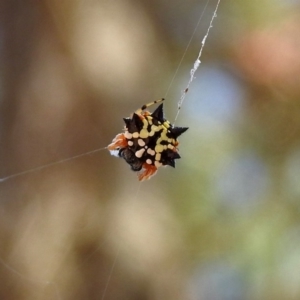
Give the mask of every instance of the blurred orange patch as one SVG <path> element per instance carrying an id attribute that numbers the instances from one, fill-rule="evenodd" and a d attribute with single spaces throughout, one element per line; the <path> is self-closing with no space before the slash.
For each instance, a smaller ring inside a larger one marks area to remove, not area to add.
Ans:
<path id="1" fill-rule="evenodd" d="M 256 83 L 265 85 L 274 84 L 290 88 L 299 89 L 300 77 L 300 20 L 293 19 L 289 19 L 271 28 L 267 28 L 245 33 L 238 42 L 235 49 L 237 64 L 248 78 Z"/>

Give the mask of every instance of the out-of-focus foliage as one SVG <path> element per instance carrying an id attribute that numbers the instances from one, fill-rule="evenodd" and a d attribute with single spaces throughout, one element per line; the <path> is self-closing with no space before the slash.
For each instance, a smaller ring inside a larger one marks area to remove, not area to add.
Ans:
<path id="1" fill-rule="evenodd" d="M 199 68 L 185 100 L 176 125 L 191 128 L 180 140 L 181 158 L 175 168 L 162 168 L 150 181 L 140 184 L 125 162 L 110 156 L 106 150 L 38 170 L 0 183 L 0 279 L 0 299 L 70 299 L 233 300 L 300 299 L 300 293 L 300 141 L 300 1 L 221 1 L 218 14 L 206 43 Z M 174 119 L 180 94 L 184 90 L 217 1 L 210 1 L 170 90 L 166 92 L 200 16 L 206 5 L 206 1 L 176 1 L 156 0 L 148 1 L 54 0 L 30 1 L 6 0 L 0 4 L 0 98 L 1 178 L 106 146 L 123 127 L 123 119 L 144 103 L 166 96 L 165 111 L 168 119 Z"/>

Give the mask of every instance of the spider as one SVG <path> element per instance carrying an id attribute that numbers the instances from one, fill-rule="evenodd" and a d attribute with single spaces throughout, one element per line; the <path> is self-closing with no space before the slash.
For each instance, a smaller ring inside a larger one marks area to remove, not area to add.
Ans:
<path id="1" fill-rule="evenodd" d="M 185 127 L 174 127 L 169 121 L 164 118 L 163 107 L 163 103 L 159 105 L 153 113 L 151 113 L 145 109 L 153 105 L 164 101 L 164 98 L 144 105 L 133 113 L 130 117 L 124 119 L 125 124 L 124 133 L 117 134 L 110 145 L 106 148 L 111 152 L 111 154 L 122 158 L 130 165 L 132 170 L 138 172 L 138 177 L 139 181 L 145 180 L 156 174 L 157 170 L 160 166 L 164 166 L 168 165 L 175 168 L 175 160 L 180 158 L 177 147 L 179 144 L 177 138 L 189 128 Z"/>

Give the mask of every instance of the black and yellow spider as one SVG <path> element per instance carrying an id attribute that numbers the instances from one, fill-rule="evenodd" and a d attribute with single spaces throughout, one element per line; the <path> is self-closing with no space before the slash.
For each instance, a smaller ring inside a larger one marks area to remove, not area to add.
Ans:
<path id="1" fill-rule="evenodd" d="M 156 173 L 159 167 L 168 165 L 174 167 L 175 167 L 175 160 L 180 158 L 177 148 L 179 144 L 177 138 L 189 128 L 185 127 L 175 127 L 168 121 L 164 118 L 163 107 L 163 103 L 159 105 L 153 113 L 144 110 L 148 107 L 165 100 L 161 99 L 144 105 L 133 113 L 131 117 L 124 118 L 125 125 L 124 132 L 117 135 L 113 140 L 111 144 L 107 147 L 111 154 L 124 158 L 126 162 L 130 165 L 133 171 L 140 171 L 138 175 L 139 180 L 142 181 L 148 179 Z"/>

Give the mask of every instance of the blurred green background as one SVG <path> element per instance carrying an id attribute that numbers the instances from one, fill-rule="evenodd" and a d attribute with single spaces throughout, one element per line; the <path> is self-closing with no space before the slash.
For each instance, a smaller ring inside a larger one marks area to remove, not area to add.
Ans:
<path id="1" fill-rule="evenodd" d="M 136 175 L 123 160 L 113 157 L 105 150 L 1 182 L 0 189 L 0 299 L 10 300 L 21 299 L 180 300 L 233 300 L 300 299 L 300 2 L 295 0 L 259 1 L 223 0 L 205 46 L 198 71 L 185 100 L 176 125 L 190 128 L 180 139 L 180 158 L 175 169 L 163 168 L 148 182 L 138 183 Z M 0 166 L 0 178 L 107 146 L 123 126 L 123 119 L 143 104 L 166 96 L 165 113 L 170 121 L 174 120 L 180 95 L 185 88 L 217 1 L 178 1 L 156 0 L 149 1 L 59 0 L 8 0 L 0 2 Z M 172 85 L 168 88 L 202 11 L 203 17 Z"/>

